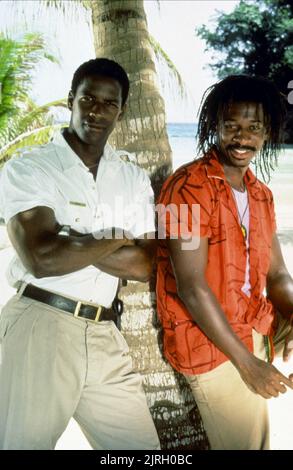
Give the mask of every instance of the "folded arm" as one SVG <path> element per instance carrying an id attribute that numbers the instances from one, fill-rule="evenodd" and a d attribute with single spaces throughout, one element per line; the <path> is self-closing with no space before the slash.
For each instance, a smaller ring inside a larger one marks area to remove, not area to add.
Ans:
<path id="1" fill-rule="evenodd" d="M 120 248 L 97 262 L 93 264 L 102 271 L 117 277 L 121 279 L 132 280 L 143 282 L 147 282 L 150 278 L 153 271 L 153 265 L 156 249 L 155 233 L 151 232 L 142 235 L 136 239 L 129 238 L 128 245 Z M 79 237 L 84 237 L 85 235 L 71 229 L 70 234 Z"/>
<path id="2" fill-rule="evenodd" d="M 148 281 L 152 273 L 154 256 L 156 243 L 155 240 L 148 240 L 146 235 L 144 239 L 139 239 L 135 240 L 133 246 L 123 246 L 113 253 L 112 253 L 94 265 L 101 270 L 122 279 L 133 280 L 144 282 Z"/>
<path id="3" fill-rule="evenodd" d="M 90 234 L 83 237 L 71 236 L 63 236 L 58 234 L 61 228 L 56 219 L 53 210 L 47 207 L 39 206 L 27 211 L 19 213 L 10 219 L 7 226 L 9 237 L 18 255 L 26 268 L 37 278 L 64 275 L 81 269 L 92 264 L 99 263 L 105 258 L 113 253 L 120 248 L 132 242 L 126 238 L 118 239 L 103 239 L 97 240 Z"/>

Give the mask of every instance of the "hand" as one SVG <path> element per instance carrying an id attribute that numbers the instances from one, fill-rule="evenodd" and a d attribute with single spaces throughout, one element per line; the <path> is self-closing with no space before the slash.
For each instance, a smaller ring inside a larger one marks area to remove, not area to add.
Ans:
<path id="1" fill-rule="evenodd" d="M 244 364 L 237 367 L 241 377 L 251 391 L 260 395 L 265 398 L 277 397 L 281 393 L 285 393 L 287 390 L 286 386 L 293 389 L 293 381 L 288 378 L 279 371 L 273 365 L 259 359 L 251 354 L 250 360 Z"/>
<path id="2" fill-rule="evenodd" d="M 285 339 L 285 343 L 283 351 L 283 360 L 284 362 L 288 362 L 293 353 L 293 328 L 291 325 L 291 329 L 290 331 L 287 335 Z"/>
<path id="3" fill-rule="evenodd" d="M 70 229 L 69 235 L 71 236 L 82 237 L 84 236 L 89 234 L 83 234 L 71 228 Z"/>

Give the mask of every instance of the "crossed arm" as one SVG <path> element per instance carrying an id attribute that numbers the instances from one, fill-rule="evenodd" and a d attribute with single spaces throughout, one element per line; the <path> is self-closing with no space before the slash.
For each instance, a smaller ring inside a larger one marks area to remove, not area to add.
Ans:
<path id="1" fill-rule="evenodd" d="M 250 389 L 266 398 L 277 395 L 286 391 L 285 385 L 293 389 L 293 383 L 273 366 L 257 358 L 247 350 L 245 346 L 231 328 L 219 303 L 206 282 L 205 273 L 208 257 L 208 238 L 202 238 L 198 250 L 182 250 L 182 240 L 168 240 L 168 244 L 179 296 L 186 306 L 193 319 L 207 336 L 231 361 L 237 369 L 243 380 Z M 269 276 L 271 288 L 271 295 L 276 297 L 277 287 L 277 269 L 285 275 L 284 268 L 280 268 L 280 260 L 274 252 L 272 256 L 273 264 L 270 270 Z M 277 244 L 274 239 L 273 252 L 277 250 Z M 286 303 L 284 307 L 290 307 L 290 302 Z"/>
<path id="2" fill-rule="evenodd" d="M 126 237 L 119 239 L 95 239 L 91 234 L 85 235 L 77 234 L 66 237 L 58 234 L 61 228 L 56 219 L 53 210 L 47 207 L 37 207 L 18 214 L 11 219 L 8 224 L 8 234 L 15 249 L 26 268 L 37 278 L 53 276 L 59 276 L 79 270 L 93 264 L 103 271 L 121 278 L 146 282 L 149 278 L 152 271 L 152 264 L 154 252 L 154 241 L 143 239 L 137 241 L 131 240 Z"/>

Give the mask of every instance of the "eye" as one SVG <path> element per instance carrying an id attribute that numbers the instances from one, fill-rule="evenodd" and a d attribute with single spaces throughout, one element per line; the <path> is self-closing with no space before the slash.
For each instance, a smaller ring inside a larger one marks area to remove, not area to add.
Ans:
<path id="1" fill-rule="evenodd" d="M 110 100 L 105 100 L 105 104 L 108 106 L 115 107 L 113 108 L 118 108 L 118 104 L 114 101 Z"/>
<path id="2" fill-rule="evenodd" d="M 224 123 L 224 128 L 227 130 L 236 130 L 237 128 L 238 127 L 234 124 L 230 123 Z"/>
<path id="3" fill-rule="evenodd" d="M 261 126 L 259 125 L 252 125 L 249 127 L 249 131 L 250 130 L 253 132 L 257 132 L 261 130 Z"/>
<path id="4" fill-rule="evenodd" d="M 85 95 L 80 98 L 80 102 L 85 103 L 91 103 L 93 101 L 93 97 L 92 97 L 88 95 Z"/>

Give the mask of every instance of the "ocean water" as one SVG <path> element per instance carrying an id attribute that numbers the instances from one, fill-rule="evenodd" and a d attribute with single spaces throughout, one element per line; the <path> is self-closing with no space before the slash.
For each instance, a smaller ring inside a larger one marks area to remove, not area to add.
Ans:
<path id="1" fill-rule="evenodd" d="M 173 168 L 174 170 L 183 164 L 195 158 L 196 154 L 196 139 L 197 125 L 193 123 L 167 123 L 167 130 L 171 147 L 172 148 Z"/>
<path id="2" fill-rule="evenodd" d="M 282 242 L 293 242 L 293 146 L 288 146 L 279 154 L 278 165 L 272 175 L 271 180 L 268 185 L 274 194 L 275 206 L 277 219 L 278 231 Z M 197 155 L 196 146 L 196 141 L 197 125 L 193 123 L 168 123 L 167 128 L 170 144 L 172 149 L 173 165 L 174 170 L 183 164 L 194 159 Z M 254 172 L 253 163 L 251 167 Z"/>

